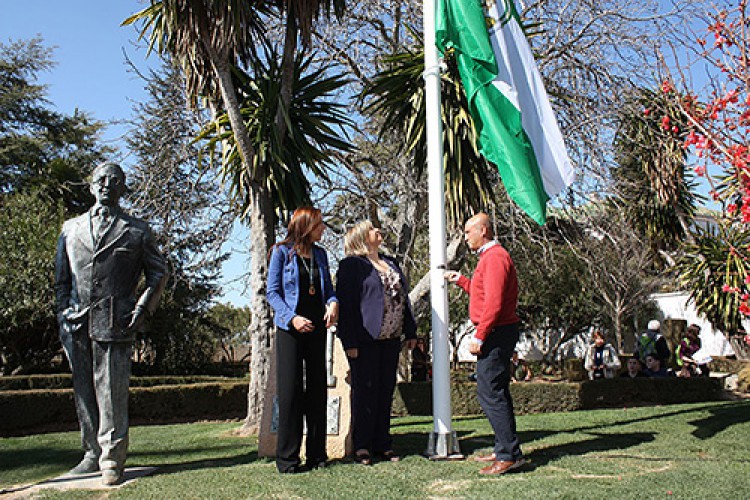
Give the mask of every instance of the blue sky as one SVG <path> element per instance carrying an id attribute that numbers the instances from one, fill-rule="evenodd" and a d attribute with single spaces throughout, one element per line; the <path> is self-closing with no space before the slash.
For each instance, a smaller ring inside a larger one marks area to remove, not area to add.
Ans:
<path id="1" fill-rule="evenodd" d="M 101 121 L 120 120 L 130 116 L 131 102 L 145 97 L 144 85 L 137 76 L 129 73 L 124 58 L 124 50 L 137 66 L 146 70 L 145 50 L 136 50 L 133 44 L 137 38 L 134 28 L 118 26 L 126 17 L 140 10 L 141 4 L 137 1 L 55 0 L 1 0 L 0 33 L 5 43 L 10 39 L 28 39 L 39 35 L 45 40 L 45 45 L 54 47 L 53 57 L 57 64 L 50 72 L 40 75 L 40 83 L 48 83 L 49 99 L 61 112 L 71 113 L 77 108 L 88 112 Z M 119 130 L 115 128 L 107 132 L 106 137 L 111 140 L 116 137 Z"/>
<path id="2" fill-rule="evenodd" d="M 124 128 L 114 123 L 130 118 L 132 103 L 146 98 L 144 82 L 131 72 L 125 61 L 125 52 L 139 70 L 146 71 L 151 64 L 159 64 L 154 56 L 146 60 L 146 49 L 136 47 L 137 33 L 132 26 L 120 27 L 121 21 L 143 8 L 144 4 L 138 0 L 0 0 L 0 38 L 5 44 L 10 40 L 28 39 L 41 35 L 46 46 L 53 48 L 53 59 L 58 63 L 52 70 L 40 75 L 39 83 L 48 85 L 48 99 L 61 113 L 72 114 L 76 108 L 88 113 L 101 121 L 111 123 L 104 135 L 104 140 L 116 143 Z M 249 299 L 236 279 L 246 268 L 247 231 L 236 231 L 230 246 L 233 258 L 223 267 L 226 279 L 224 300 L 239 306 L 248 304 Z M 128 157 L 120 159 L 124 165 L 128 165 Z"/>

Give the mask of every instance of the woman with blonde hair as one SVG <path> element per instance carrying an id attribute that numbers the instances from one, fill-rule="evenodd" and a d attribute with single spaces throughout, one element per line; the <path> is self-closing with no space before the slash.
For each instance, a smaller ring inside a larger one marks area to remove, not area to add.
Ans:
<path id="1" fill-rule="evenodd" d="M 276 341 L 276 366 L 278 407 L 277 466 L 280 473 L 295 473 L 311 468 L 325 467 L 327 459 L 326 447 L 327 385 L 325 357 L 326 345 L 326 329 L 336 323 L 338 312 L 338 305 L 331 279 L 326 251 L 315 244 L 320 240 L 325 229 L 320 210 L 312 207 L 301 207 L 295 211 L 288 225 L 288 236 L 272 248 L 268 274 L 267 299 L 275 313 L 274 322 L 277 328 Z M 307 468 L 300 465 L 300 452 L 303 433 L 303 417 L 307 425 L 306 456 Z"/>
<path id="2" fill-rule="evenodd" d="M 337 293 L 340 303 L 338 335 L 346 352 L 351 369 L 353 445 L 357 462 L 367 465 L 372 463 L 371 453 L 387 461 L 398 461 L 400 457 L 394 452 L 390 433 L 390 415 L 399 356 L 404 337 L 409 350 L 416 346 L 416 325 L 408 297 L 409 289 L 404 275 L 395 260 L 378 252 L 383 240 L 381 232 L 369 221 L 363 221 L 351 228 L 345 236 L 345 258 L 340 262 L 337 277 Z"/>

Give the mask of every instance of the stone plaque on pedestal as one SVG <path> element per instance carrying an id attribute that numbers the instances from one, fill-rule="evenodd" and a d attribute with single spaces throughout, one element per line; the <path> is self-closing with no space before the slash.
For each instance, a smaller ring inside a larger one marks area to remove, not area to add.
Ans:
<path id="1" fill-rule="evenodd" d="M 329 459 L 340 459 L 352 453 L 351 428 L 351 414 L 349 372 L 349 366 L 343 349 L 339 340 L 329 330 L 329 356 L 332 355 L 332 363 L 328 363 L 329 369 L 328 379 L 329 383 L 327 413 L 327 442 L 326 446 Z M 258 456 L 263 457 L 275 457 L 278 422 L 278 409 L 276 389 L 276 358 L 274 350 L 272 355 L 269 380 L 266 388 L 258 441 Z M 301 452 L 304 457 L 305 451 L 304 438 Z"/>

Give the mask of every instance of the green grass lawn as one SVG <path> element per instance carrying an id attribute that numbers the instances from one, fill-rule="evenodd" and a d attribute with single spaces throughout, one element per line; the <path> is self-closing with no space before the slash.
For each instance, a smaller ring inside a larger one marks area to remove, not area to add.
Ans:
<path id="1" fill-rule="evenodd" d="M 257 458 L 256 439 L 230 436 L 237 423 L 203 423 L 132 428 L 128 466 L 157 466 L 156 473 L 113 491 L 43 492 L 42 498 L 156 498 L 160 499 L 227 498 L 502 498 L 569 498 L 573 499 L 650 498 L 750 498 L 750 401 L 740 401 L 521 416 L 517 422 L 525 454 L 532 460 L 533 467 L 524 472 L 489 478 L 478 475 L 479 464 L 470 460 L 455 462 L 432 462 L 419 455 L 424 449 L 433 423 L 429 417 L 395 418 L 392 428 L 397 449 L 406 457 L 400 463 L 379 463 L 370 468 L 343 461 L 324 469 L 297 475 L 278 475 L 271 460 Z M 0 439 L 0 488 L 36 482 L 58 475 L 78 463 L 78 433 L 60 433 Z M 491 450 L 492 434 L 485 418 L 458 418 L 453 422 L 465 454 Z"/>

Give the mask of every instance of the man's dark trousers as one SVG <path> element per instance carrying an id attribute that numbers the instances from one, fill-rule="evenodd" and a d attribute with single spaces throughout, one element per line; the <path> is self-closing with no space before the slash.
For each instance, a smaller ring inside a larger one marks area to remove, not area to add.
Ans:
<path id="1" fill-rule="evenodd" d="M 496 461 L 515 461 L 522 457 L 519 440 L 516 433 L 516 425 L 512 400 L 509 388 L 511 376 L 511 357 L 519 337 L 518 323 L 495 327 L 483 342 L 480 354 L 477 361 L 477 388 L 480 405 L 487 416 L 495 435 L 494 453 Z"/>

